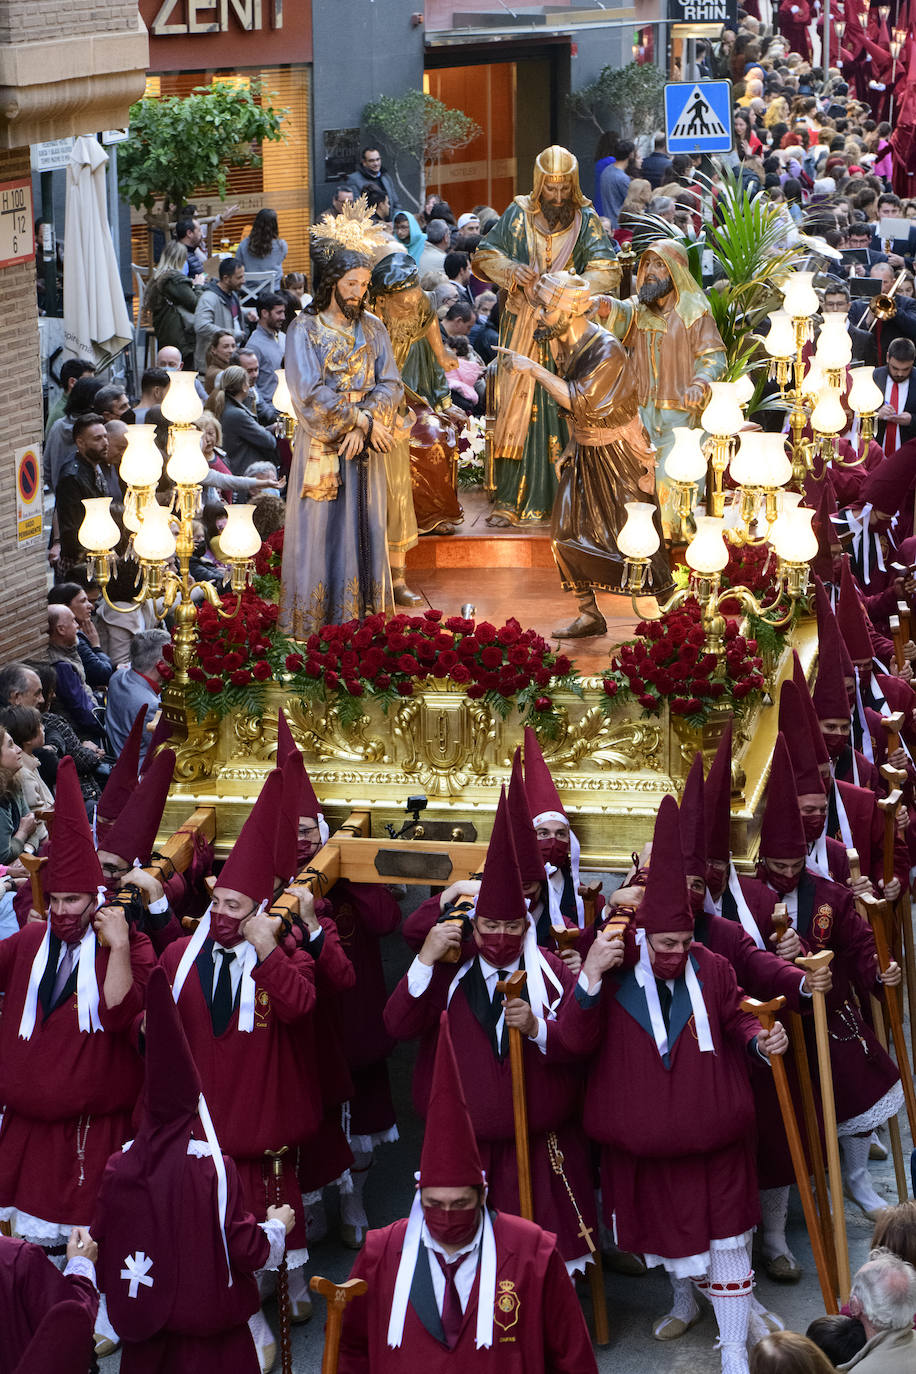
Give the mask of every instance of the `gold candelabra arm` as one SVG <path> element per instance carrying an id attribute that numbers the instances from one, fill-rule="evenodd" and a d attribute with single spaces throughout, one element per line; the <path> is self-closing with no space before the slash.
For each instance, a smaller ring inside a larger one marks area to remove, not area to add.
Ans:
<path id="1" fill-rule="evenodd" d="M 689 588 L 676 590 L 664 604 L 659 603 L 658 607 L 660 615 L 663 616 L 683 604 L 692 594 Z M 644 593 L 642 585 L 638 591 L 628 586 L 631 597 L 631 602 L 634 612 L 643 620 L 643 612 L 637 604 L 637 596 Z"/>

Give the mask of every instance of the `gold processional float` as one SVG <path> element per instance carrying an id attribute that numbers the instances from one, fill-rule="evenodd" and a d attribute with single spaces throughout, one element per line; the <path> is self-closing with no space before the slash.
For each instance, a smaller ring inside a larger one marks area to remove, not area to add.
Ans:
<path id="1" fill-rule="evenodd" d="M 162 691 L 162 705 L 177 753 L 176 775 L 162 822 L 162 839 L 180 827 L 194 807 L 214 808 L 218 855 L 227 854 L 276 757 L 278 708 L 285 712 L 333 832 L 352 813 L 370 813 L 373 834 L 409 837 L 416 861 L 406 880 L 447 882 L 467 874 L 439 870 L 431 857 L 441 845 L 487 840 L 515 747 L 522 741 L 523 716 L 514 705 L 507 715 L 452 681 L 433 679 L 385 708 L 369 695 L 343 713 L 337 700 L 302 699 L 279 672 L 260 685 L 259 710 L 236 708 L 222 714 L 192 708 L 198 604 L 209 603 L 219 617 L 228 613 L 211 584 L 192 582 L 189 567 L 194 541 L 191 525 L 207 470 L 193 423 L 201 410 L 190 373 L 174 373 L 161 408 L 170 423 L 167 470 L 175 488 L 172 509 L 155 503 L 163 462 L 151 426 L 132 426 L 120 472 L 128 489 L 124 512 L 143 580 L 134 604 L 152 599 L 160 617 L 173 612 L 173 675 Z M 769 765 L 775 741 L 779 684 L 791 671 L 794 647 L 810 680 L 816 664 L 816 624 L 807 611 L 808 564 L 818 549 L 809 511 L 799 506 L 800 477 L 837 457 L 835 411 L 846 342 L 827 329 L 806 373 L 801 351 L 819 305 L 810 273 L 795 272 L 784 283 L 784 311 L 774 313 L 766 350 L 792 420 L 788 457 L 783 436 L 746 431 L 738 438 L 753 391 L 746 374 L 736 382 L 713 383 L 698 429 L 683 429 L 665 465 L 687 542 L 683 587 L 668 605 L 681 603 L 689 590 L 699 603 L 704 651 L 723 661 L 724 610 L 785 631 L 761 648 L 760 685 L 733 720 L 732 849 L 744 869 L 753 863 Z M 679 792 L 697 748 L 710 760 L 732 711 L 711 710 L 701 725 L 663 703 L 651 714 L 625 693 L 610 708 L 601 677 L 580 677 L 575 690 L 551 689 L 550 728 L 541 734 L 542 748 L 581 842 L 584 868 L 621 870 L 649 836 L 662 797 Z M 648 506 L 632 503 L 617 542 L 626 559 L 625 591 L 635 597 L 644 591 L 649 561 L 658 545 Z M 219 543 L 236 598 L 246 588 L 261 541 L 251 522 L 252 507 L 233 505 Z M 105 498 L 89 502 L 79 537 L 105 597 L 120 533 Z M 719 588 L 730 547 L 764 548 L 774 569 L 762 600 L 745 586 Z M 876 407 L 868 377 L 858 368 L 852 390 L 862 392 L 861 419 L 868 424 Z M 694 504 L 699 484 L 707 479 L 706 513 Z M 291 412 L 285 381 L 282 376 L 276 404 Z M 724 492 L 726 468 L 737 491 Z M 803 437 L 806 418 L 814 438 Z"/>

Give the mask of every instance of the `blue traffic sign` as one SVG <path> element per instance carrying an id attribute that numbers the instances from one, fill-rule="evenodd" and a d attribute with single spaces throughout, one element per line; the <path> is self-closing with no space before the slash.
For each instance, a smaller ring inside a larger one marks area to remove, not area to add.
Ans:
<path id="1" fill-rule="evenodd" d="M 664 90 L 667 151 L 671 153 L 710 153 L 730 151 L 732 147 L 731 82 L 726 80 L 705 80 L 707 81 L 667 83 Z"/>

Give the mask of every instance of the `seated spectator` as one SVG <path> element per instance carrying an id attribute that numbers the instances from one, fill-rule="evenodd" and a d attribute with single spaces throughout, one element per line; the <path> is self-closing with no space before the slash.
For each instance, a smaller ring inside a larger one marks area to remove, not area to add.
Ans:
<path id="1" fill-rule="evenodd" d="M 820 1348 L 834 1367 L 839 1368 L 854 1357 L 862 1348 L 866 1341 L 865 1331 L 860 1319 L 839 1313 L 818 1317 L 809 1324 L 806 1334 L 807 1338 Z"/>
<path id="2" fill-rule="evenodd" d="M 110 495 L 101 465 L 107 459 L 108 437 L 104 422 L 100 414 L 89 412 L 74 419 L 72 430 L 76 451 L 64 464 L 60 470 L 55 493 L 55 517 L 57 533 L 57 558 L 60 572 L 65 573 L 85 557 L 78 535 L 85 513 L 83 500 Z"/>
<path id="3" fill-rule="evenodd" d="M 77 623 L 77 650 L 83 665 L 86 681 L 91 689 L 105 688 L 115 668 L 108 657 L 101 649 L 99 633 L 93 620 L 93 604 L 85 588 L 75 581 L 56 584 L 48 594 L 48 604 L 66 606 L 72 611 Z"/>
<path id="4" fill-rule="evenodd" d="M 288 243 L 279 236 L 278 218 L 275 210 L 265 206 L 256 214 L 250 233 L 241 239 L 236 258 L 248 272 L 255 273 L 273 272 L 274 276 L 273 289 L 278 288 L 281 279 L 283 263 L 288 253 Z"/>
<path id="5" fill-rule="evenodd" d="M 850 1314 L 861 1319 L 867 1338 L 866 1345 L 844 1367 L 862 1374 L 911 1374 L 916 1365 L 916 1335 L 912 1329 L 916 1308 L 916 1269 L 887 1249 L 872 1250 L 868 1260 L 857 1272 L 852 1282 L 848 1304 Z"/>
<path id="6" fill-rule="evenodd" d="M 266 402 L 271 403 L 277 384 L 277 370 L 283 366 L 285 339 L 284 329 L 286 314 L 285 302 L 279 294 L 267 292 L 260 295 L 257 302 L 258 324 L 247 341 L 246 349 L 254 355 L 259 365 L 256 382 L 259 396 Z"/>
<path id="7" fill-rule="evenodd" d="M 146 706 L 146 723 L 140 749 L 141 762 L 145 756 L 153 728 L 153 719 L 159 710 L 162 682 L 157 665 L 161 662 L 163 646 L 171 639 L 167 630 L 154 628 L 135 635 L 130 645 L 130 665 L 118 669 L 109 682 L 106 715 L 106 730 L 113 753 L 117 756 L 121 751 L 140 708 Z"/>
<path id="8" fill-rule="evenodd" d="M 55 784 L 57 765 L 62 757 L 68 755 L 73 758 L 84 800 L 89 808 L 100 795 L 101 785 L 98 769 L 103 757 L 103 749 L 92 739 L 81 740 L 71 723 L 56 707 L 57 672 L 52 664 L 35 662 L 27 665 L 39 678 L 43 730 L 45 738 L 45 747 L 40 752 L 40 765 L 45 783 L 51 788 Z"/>
<path id="9" fill-rule="evenodd" d="M 822 1351 L 809 1339 L 792 1331 L 780 1330 L 766 1336 L 752 1347 L 749 1358 L 749 1374 L 833 1374 L 833 1368 Z"/>
<path id="10" fill-rule="evenodd" d="M 38 843 L 32 840 L 39 822 L 26 805 L 18 781 L 18 775 L 21 768 L 22 750 L 14 742 L 6 728 L 0 725 L 0 864 L 7 867 L 24 851 L 34 854 Z"/>
<path id="11" fill-rule="evenodd" d="M 135 422 L 139 424 L 145 422 L 146 413 L 152 407 L 160 406 L 170 383 L 170 375 L 167 369 L 157 367 L 145 369 L 141 377 L 141 395 L 139 400 L 133 408 Z"/>
<path id="12" fill-rule="evenodd" d="M 431 303 L 433 308 L 442 320 L 446 311 L 459 302 L 459 295 L 457 285 L 453 282 L 444 281 L 436 285 L 431 292 Z"/>
<path id="13" fill-rule="evenodd" d="M 219 385 L 215 386 L 206 403 L 206 409 L 215 415 L 222 425 L 223 439 L 228 464 L 233 473 L 241 475 L 251 462 L 267 457 L 273 459 L 276 453 L 276 438 L 256 420 L 245 403 L 250 384 L 247 372 L 241 366 L 229 366 L 223 370 Z"/>
<path id="14" fill-rule="evenodd" d="M 88 738 L 101 742 L 102 732 L 96 713 L 99 703 L 88 686 L 85 671 L 77 649 L 78 627 L 75 615 L 67 606 L 53 604 L 48 606 L 48 642 L 47 661 L 53 665 L 57 674 L 57 693 L 61 708 L 79 733 Z"/>
<path id="15" fill-rule="evenodd" d="M 74 420 L 78 417 L 94 411 L 95 396 L 103 388 L 103 382 L 92 374 L 82 377 L 75 383 L 68 396 L 63 416 L 53 424 L 46 437 L 43 458 L 43 474 L 45 483 L 52 491 L 56 490 L 62 466 L 76 453 L 72 430 Z"/>
<path id="16" fill-rule="evenodd" d="M 0 706 L 41 708 L 44 703 L 42 684 L 38 673 L 28 664 L 16 660 L 0 668 Z"/>
<path id="17" fill-rule="evenodd" d="M 75 383 L 84 376 L 93 375 L 94 371 L 93 365 L 81 359 L 67 359 L 61 366 L 59 371 L 61 392 L 57 400 L 49 406 L 47 418 L 45 425 L 45 440 L 47 440 L 54 423 L 64 415 L 67 401 Z"/>
<path id="18" fill-rule="evenodd" d="M 10 707 L 0 710 L 0 721 L 5 727 L 14 744 L 21 749 L 21 765 L 18 775 L 18 784 L 27 811 L 34 813 L 54 808 L 54 793 L 41 776 L 38 752 L 44 749 L 45 739 L 41 713 L 34 707 Z M 37 850 L 48 836 L 47 828 L 43 821 L 38 821 L 31 840 Z"/>
<path id="19" fill-rule="evenodd" d="M 168 241 L 153 272 L 146 296 L 155 335 L 159 345 L 176 348 L 186 366 L 192 366 L 195 343 L 194 317 L 202 287 L 196 286 L 188 270 L 188 253 L 182 242 Z"/>

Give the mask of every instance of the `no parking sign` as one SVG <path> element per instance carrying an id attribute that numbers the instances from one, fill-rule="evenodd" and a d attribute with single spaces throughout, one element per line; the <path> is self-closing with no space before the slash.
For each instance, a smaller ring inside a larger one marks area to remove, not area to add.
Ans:
<path id="1" fill-rule="evenodd" d="M 37 446 L 29 446 L 14 451 L 17 483 L 17 541 L 20 546 L 31 544 L 42 537 L 42 485 L 40 451 Z"/>

